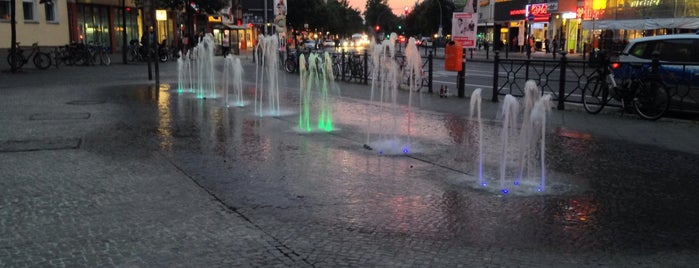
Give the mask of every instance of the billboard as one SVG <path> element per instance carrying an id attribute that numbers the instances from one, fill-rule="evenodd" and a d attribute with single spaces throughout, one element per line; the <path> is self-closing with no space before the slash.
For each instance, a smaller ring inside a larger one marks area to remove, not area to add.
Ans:
<path id="1" fill-rule="evenodd" d="M 476 43 L 477 29 L 477 15 L 474 17 L 475 13 L 459 12 L 454 12 L 452 19 L 452 40 L 457 43 L 458 43 L 464 48 L 475 48 Z"/>

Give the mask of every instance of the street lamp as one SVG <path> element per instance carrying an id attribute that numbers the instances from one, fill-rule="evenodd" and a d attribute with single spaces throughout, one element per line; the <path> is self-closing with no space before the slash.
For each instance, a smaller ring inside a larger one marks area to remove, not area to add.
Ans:
<path id="1" fill-rule="evenodd" d="M 442 14 L 442 9 L 441 4 L 439 0 L 434 0 L 438 3 L 440 14 L 439 26 L 438 31 L 438 36 L 440 37 L 444 36 L 442 34 L 443 28 L 442 23 L 443 19 Z"/>

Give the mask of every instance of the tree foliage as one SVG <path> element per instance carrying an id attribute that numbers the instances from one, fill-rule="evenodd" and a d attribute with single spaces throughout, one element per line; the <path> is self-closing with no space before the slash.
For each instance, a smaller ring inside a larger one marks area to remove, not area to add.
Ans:
<path id="1" fill-rule="evenodd" d="M 440 24 L 440 6 L 441 8 L 441 24 L 443 27 L 443 34 L 445 35 L 451 32 L 451 18 L 455 8 L 453 1 L 439 0 L 426 0 L 415 6 L 405 19 L 406 29 L 406 34 L 417 36 L 431 36 L 437 32 Z"/>
<path id="2" fill-rule="evenodd" d="M 190 3 L 195 3 L 197 7 L 200 12 L 210 14 L 214 14 L 218 12 L 223 8 L 230 4 L 230 0 L 190 0 L 186 1 L 182 0 L 156 0 L 156 5 L 160 8 L 165 8 L 175 10 L 181 10 L 184 8 L 190 8 Z M 137 0 L 136 4 L 142 3 L 149 0 Z"/>
<path id="3" fill-rule="evenodd" d="M 361 31 L 363 27 L 362 20 L 359 11 L 350 7 L 347 0 L 328 0 L 326 5 L 325 0 L 296 0 L 288 2 L 287 15 L 288 26 L 297 30 L 304 29 L 304 25 L 308 24 L 310 30 L 316 30 L 333 34 L 348 35 Z"/>
<path id="4" fill-rule="evenodd" d="M 378 25 L 382 31 L 395 31 L 400 23 L 400 19 L 394 14 L 388 5 L 386 0 L 367 0 L 364 13 L 367 25 L 373 28 Z"/>

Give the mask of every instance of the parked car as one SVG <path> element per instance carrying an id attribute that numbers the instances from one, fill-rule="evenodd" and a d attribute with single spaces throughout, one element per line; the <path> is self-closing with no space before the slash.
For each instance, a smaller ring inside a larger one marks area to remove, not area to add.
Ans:
<path id="1" fill-rule="evenodd" d="M 699 34 L 675 34 L 671 35 L 665 35 L 639 38 L 631 40 L 619 56 L 619 61 L 632 62 L 642 62 L 647 63 L 652 61 L 652 54 L 655 50 L 659 52 L 659 60 L 662 62 L 690 62 L 699 63 Z"/>
<path id="2" fill-rule="evenodd" d="M 335 47 L 335 42 L 333 40 L 327 39 L 323 41 L 323 46 L 326 47 Z"/>
<path id="3" fill-rule="evenodd" d="M 622 78 L 628 77 L 631 73 L 631 64 L 637 65 L 642 63 L 644 68 L 648 68 L 653 59 L 654 54 L 656 51 L 660 64 L 659 72 L 664 83 L 672 88 L 676 88 L 676 92 L 674 95 L 675 90 L 670 91 L 673 95 L 685 96 L 683 101 L 685 105 L 699 105 L 699 70 L 699 34 L 675 34 L 671 35 L 665 35 L 639 38 L 631 40 L 626 46 L 618 57 L 621 67 L 615 70 L 615 77 Z"/>
<path id="4" fill-rule="evenodd" d="M 421 46 L 428 47 L 432 47 L 433 45 L 433 40 L 431 38 L 427 37 L 421 37 L 419 45 Z"/>
<path id="5" fill-rule="evenodd" d="M 311 39 L 304 41 L 304 48 L 309 49 L 316 49 L 316 44 L 315 40 L 309 40 Z"/>

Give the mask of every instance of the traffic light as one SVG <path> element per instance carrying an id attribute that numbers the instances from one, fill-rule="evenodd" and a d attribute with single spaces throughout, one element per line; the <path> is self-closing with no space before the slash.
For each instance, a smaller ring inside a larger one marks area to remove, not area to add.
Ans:
<path id="1" fill-rule="evenodd" d="M 407 5 L 404 9 L 404 14 L 407 15 L 408 15 L 410 10 L 408 6 Z"/>
<path id="2" fill-rule="evenodd" d="M 379 32 L 380 28 L 380 26 L 378 25 L 375 26 L 375 31 L 378 32 Z"/>

